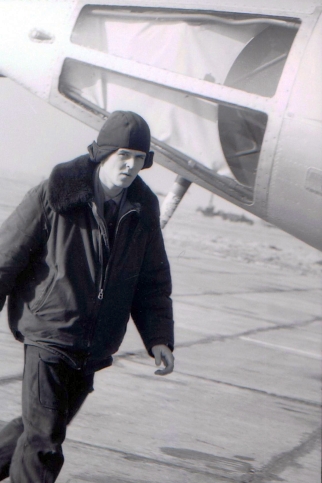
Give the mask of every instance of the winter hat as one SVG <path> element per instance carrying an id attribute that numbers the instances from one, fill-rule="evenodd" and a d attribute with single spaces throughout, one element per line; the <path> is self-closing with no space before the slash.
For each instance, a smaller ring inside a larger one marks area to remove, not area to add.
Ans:
<path id="1" fill-rule="evenodd" d="M 146 156 L 143 169 L 151 167 L 153 159 L 153 152 L 149 152 L 150 146 L 150 130 L 148 125 L 144 119 L 136 113 L 129 111 L 115 111 L 110 115 L 98 134 L 97 143 L 94 141 L 88 148 L 90 155 L 90 159 L 94 162 L 99 163 L 115 151 L 121 148 L 130 149 L 145 152 Z"/>

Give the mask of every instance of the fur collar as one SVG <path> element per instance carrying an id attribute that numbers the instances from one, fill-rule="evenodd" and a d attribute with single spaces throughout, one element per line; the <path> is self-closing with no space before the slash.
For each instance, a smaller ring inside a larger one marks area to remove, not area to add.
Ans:
<path id="1" fill-rule="evenodd" d="M 83 155 L 69 162 L 58 164 L 53 170 L 49 178 L 48 187 L 48 193 L 49 203 L 53 211 L 61 214 L 73 209 L 87 205 L 94 200 L 94 186 L 93 182 L 95 169 L 98 165 L 90 160 L 89 155 Z M 137 206 L 143 221 L 149 226 L 159 224 L 159 208 L 157 198 L 143 180 L 138 176 L 128 188 L 127 197 L 129 201 Z"/>

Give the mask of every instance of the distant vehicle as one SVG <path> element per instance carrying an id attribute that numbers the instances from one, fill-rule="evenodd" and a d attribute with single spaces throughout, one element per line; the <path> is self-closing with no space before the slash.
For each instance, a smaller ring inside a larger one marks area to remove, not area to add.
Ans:
<path id="1" fill-rule="evenodd" d="M 162 224 L 165 225 L 191 182 L 195 183 L 290 233 L 316 248 L 322 248 L 322 0 L 228 0 L 172 1 L 170 8 L 167 0 L 115 1 L 0 0 L 0 75 L 9 77 L 52 105 L 98 130 L 109 113 L 117 109 L 133 110 L 145 117 L 151 126 L 156 161 L 179 175 L 162 208 Z"/>

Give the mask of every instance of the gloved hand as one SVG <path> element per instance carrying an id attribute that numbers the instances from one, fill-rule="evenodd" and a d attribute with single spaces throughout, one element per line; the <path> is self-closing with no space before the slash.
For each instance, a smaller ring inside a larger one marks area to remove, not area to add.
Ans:
<path id="1" fill-rule="evenodd" d="M 158 345 L 155 345 L 151 350 L 155 358 L 155 364 L 160 367 L 161 363 L 162 362 L 165 367 L 164 369 L 160 369 L 156 371 L 155 372 L 156 375 L 165 375 L 169 374 L 173 371 L 174 367 L 174 357 L 171 350 L 166 345 L 162 344 Z"/>

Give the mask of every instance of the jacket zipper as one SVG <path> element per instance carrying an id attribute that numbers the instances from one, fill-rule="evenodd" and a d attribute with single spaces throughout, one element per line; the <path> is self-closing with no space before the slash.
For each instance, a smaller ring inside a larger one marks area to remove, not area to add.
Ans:
<path id="1" fill-rule="evenodd" d="M 107 278 L 109 262 L 108 263 L 103 277 L 103 270 L 101 270 L 100 287 L 98 295 L 98 299 L 101 301 L 104 297 L 104 290 Z M 116 227 L 114 239 L 115 240 L 116 238 L 120 223 L 126 216 L 133 212 L 137 212 L 138 211 L 134 209 L 130 209 L 132 210 L 127 211 L 119 220 Z M 107 239 L 107 245 L 109 250 L 109 254 L 111 255 L 111 251 L 108 242 L 108 237 Z M 109 260 L 110 262 L 110 257 Z"/>
<path id="2" fill-rule="evenodd" d="M 103 253 L 102 242 L 101 237 L 103 236 L 105 244 L 110 252 L 110 249 L 108 241 L 108 236 L 104 220 L 101 218 L 97 211 L 95 203 L 92 208 L 94 215 L 95 218 L 99 227 L 100 232 L 99 247 L 99 282 L 99 286 L 98 299 L 101 300 L 103 299 L 103 287 L 104 283 L 103 264 Z"/>
<path id="3" fill-rule="evenodd" d="M 110 259 L 110 257 L 105 270 L 105 274 L 103 274 L 103 258 L 102 241 L 100 237 L 99 246 L 99 251 L 100 273 L 100 277 L 99 290 L 97 298 L 97 302 L 95 308 L 95 315 L 94 320 L 96 321 L 101 303 L 104 297 L 104 288 L 106 284 Z M 110 255 L 111 253 L 109 245 L 107 233 L 104 220 L 100 216 L 97 211 L 95 206 L 94 212 L 94 216 L 98 224 L 99 228 L 101 228 L 101 224 L 98 220 L 102 220 L 103 233 Z M 120 219 L 117 224 L 115 232 L 115 240 L 121 222 L 126 216 L 133 212 L 138 212 L 134 209 L 131 209 L 124 214 Z M 93 335 L 95 328 L 95 323 L 93 323 L 88 338 L 87 347 L 91 346 Z"/>

